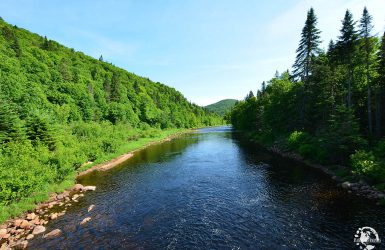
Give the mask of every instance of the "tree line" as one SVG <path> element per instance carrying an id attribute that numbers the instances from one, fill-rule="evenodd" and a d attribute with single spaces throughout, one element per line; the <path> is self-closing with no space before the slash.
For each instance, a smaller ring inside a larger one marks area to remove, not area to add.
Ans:
<path id="1" fill-rule="evenodd" d="M 277 143 L 292 150 L 296 150 L 304 156 L 323 163 L 334 164 L 342 164 L 350 166 L 355 174 L 374 182 L 385 183 L 385 143 L 384 139 L 385 131 L 385 33 L 380 37 L 373 33 L 372 17 L 365 6 L 360 20 L 355 21 L 351 12 L 347 10 L 343 19 L 340 34 L 335 40 L 331 40 L 326 51 L 320 48 L 321 42 L 321 32 L 317 27 L 317 19 L 313 7 L 308 11 L 306 20 L 301 35 L 292 72 L 287 71 L 281 74 L 276 74 L 274 78 L 267 82 L 263 82 L 261 88 L 256 95 L 250 92 L 245 99 L 237 104 L 231 113 L 231 122 L 235 128 L 250 132 L 260 141 L 266 143 Z"/>
<path id="2" fill-rule="evenodd" d="M 190 102 L 178 91 L 165 85 L 123 70 L 105 61 L 102 57 L 98 60 L 69 48 L 67 48 L 52 40 L 11 25 L 0 19 L 0 221 L 4 219 L 2 206 L 8 206 L 26 197 L 31 197 L 38 191 L 67 180 L 73 181 L 74 172 L 86 161 L 100 161 L 128 150 L 128 145 L 137 145 L 139 140 L 157 138 L 180 129 L 208 126 L 222 124 L 222 118 Z"/>

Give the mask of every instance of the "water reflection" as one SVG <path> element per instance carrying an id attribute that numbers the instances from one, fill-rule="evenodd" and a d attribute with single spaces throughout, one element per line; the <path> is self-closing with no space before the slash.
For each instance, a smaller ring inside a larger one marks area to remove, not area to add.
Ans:
<path id="1" fill-rule="evenodd" d="M 80 180 L 85 184 L 97 185 L 97 190 L 85 197 L 68 211 L 67 215 L 49 224 L 49 229 L 59 228 L 64 230 L 63 236 L 50 240 L 44 240 L 39 237 L 31 242 L 32 248 L 64 249 L 68 248 L 83 249 L 223 249 L 289 248 L 308 249 L 332 248 L 349 249 L 353 247 L 353 236 L 358 227 L 369 226 L 376 228 L 378 232 L 384 232 L 384 211 L 376 206 L 346 193 L 322 174 L 293 162 L 272 155 L 232 133 L 229 127 L 203 129 L 199 131 L 159 145 L 152 146 L 140 152 L 120 167 L 108 172 L 94 174 Z M 77 224 L 86 216 L 91 216 L 93 220 L 83 227 Z M 87 209 L 90 204 L 96 204 L 95 209 L 88 213 Z"/>

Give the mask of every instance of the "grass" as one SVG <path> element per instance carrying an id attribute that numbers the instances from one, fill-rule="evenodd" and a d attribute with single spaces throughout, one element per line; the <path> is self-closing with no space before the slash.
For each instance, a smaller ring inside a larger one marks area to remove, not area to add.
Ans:
<path id="1" fill-rule="evenodd" d="M 16 217 L 28 211 L 32 211 L 38 203 L 48 200 L 50 193 L 60 193 L 67 189 L 71 188 L 75 183 L 76 178 L 77 174 L 74 172 L 66 177 L 61 183 L 57 184 L 48 184 L 42 188 L 37 192 L 35 192 L 30 196 L 22 199 L 18 201 L 6 206 L 0 204 L 0 223 L 2 223 L 8 219 Z M 97 159 L 91 164 L 85 166 L 77 170 L 79 172 L 83 171 L 91 167 L 96 164 L 104 163 L 121 155 L 135 150 L 143 148 L 151 143 L 161 141 L 170 136 L 181 134 L 191 130 L 185 129 L 168 129 L 155 134 L 150 134 L 145 137 L 140 138 L 136 140 L 131 141 L 119 147 L 116 152 L 109 154 L 103 156 Z"/>

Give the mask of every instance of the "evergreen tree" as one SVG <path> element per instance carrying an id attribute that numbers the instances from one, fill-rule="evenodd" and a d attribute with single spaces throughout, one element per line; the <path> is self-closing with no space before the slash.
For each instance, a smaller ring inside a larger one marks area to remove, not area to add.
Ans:
<path id="1" fill-rule="evenodd" d="M 355 23 L 352 15 L 348 9 L 342 22 L 341 34 L 338 41 L 337 45 L 340 52 L 340 56 L 342 57 L 342 62 L 347 66 L 348 72 L 348 88 L 347 105 L 350 109 L 352 105 L 351 95 L 352 97 L 353 74 L 354 70 L 353 59 L 355 47 L 357 39 L 357 33 L 355 29 Z"/>
<path id="2" fill-rule="evenodd" d="M 99 61 L 103 62 L 104 60 L 102 55 L 99 57 Z"/>
<path id="3" fill-rule="evenodd" d="M 293 74 L 294 79 L 300 79 L 306 82 L 307 78 L 310 74 L 313 56 L 317 55 L 319 51 L 320 39 L 320 32 L 316 26 L 317 24 L 317 18 L 312 7 L 308 12 L 306 22 L 301 34 L 301 38 L 299 46 L 296 52 L 297 54 L 295 62 L 293 66 L 294 69 Z"/>
<path id="4" fill-rule="evenodd" d="M 376 91 L 376 134 L 379 138 L 382 135 L 383 131 L 382 125 L 385 117 L 382 115 L 384 108 L 385 110 L 384 103 L 385 81 L 385 31 L 384 33 L 381 40 L 380 50 L 378 54 L 378 65 L 377 69 L 378 75 Z"/>
<path id="5" fill-rule="evenodd" d="M 254 97 L 254 94 L 251 90 L 249 93 L 245 98 L 245 100 L 246 100 L 250 99 Z"/>
<path id="6" fill-rule="evenodd" d="M 299 109 L 301 123 L 300 127 L 304 127 L 306 118 L 305 117 L 307 101 L 308 82 L 308 78 L 311 73 L 312 64 L 315 57 L 319 52 L 320 36 L 320 32 L 316 26 L 317 24 L 317 18 L 312 7 L 307 14 L 307 18 L 301 34 L 301 38 L 299 46 L 296 51 L 297 54 L 295 62 L 293 66 L 293 78 L 302 80 L 304 84 L 301 95 L 302 95 L 302 103 Z"/>
<path id="7" fill-rule="evenodd" d="M 359 28 L 360 26 L 360 35 L 363 40 L 364 44 L 363 48 L 365 68 L 366 72 L 365 73 L 366 77 L 367 89 L 367 99 L 368 121 L 368 129 L 369 135 L 372 135 L 372 117 L 371 94 L 371 90 L 370 67 L 370 57 L 373 52 L 373 47 L 370 40 L 372 36 L 371 37 L 371 32 L 373 28 L 372 21 L 372 17 L 369 13 L 366 7 L 365 7 L 363 11 L 362 17 L 360 21 Z"/>

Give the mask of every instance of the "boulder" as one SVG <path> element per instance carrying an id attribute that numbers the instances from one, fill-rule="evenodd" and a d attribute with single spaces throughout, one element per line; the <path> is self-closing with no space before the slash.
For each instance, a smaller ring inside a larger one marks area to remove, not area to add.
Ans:
<path id="1" fill-rule="evenodd" d="M 96 190 L 96 186 L 85 186 L 84 188 L 83 186 L 83 191 L 95 191 Z"/>
<path id="2" fill-rule="evenodd" d="M 23 220 L 21 219 L 16 219 L 14 222 L 14 226 L 17 227 L 19 227 L 21 224 Z"/>
<path id="3" fill-rule="evenodd" d="M 63 232 L 59 229 L 55 229 L 48 233 L 43 236 L 45 238 L 51 238 L 60 236 L 62 233 Z"/>
<path id="4" fill-rule="evenodd" d="M 52 215 L 51 213 L 50 219 L 53 220 L 57 219 L 58 218 L 58 214 L 57 213 L 53 213 Z"/>
<path id="5" fill-rule="evenodd" d="M 28 228 L 32 225 L 26 220 L 23 220 L 20 225 L 19 227 L 23 229 Z"/>
<path id="6" fill-rule="evenodd" d="M 88 209 L 88 213 L 89 212 L 96 206 L 94 205 L 90 205 Z"/>
<path id="7" fill-rule="evenodd" d="M 2 235 L 7 234 L 7 229 L 0 229 L 0 238 L 1 236 Z"/>
<path id="8" fill-rule="evenodd" d="M 26 240 L 29 240 L 35 237 L 34 236 L 33 234 L 29 234 L 28 236 L 27 234 Z"/>
<path id="9" fill-rule="evenodd" d="M 0 240 L 1 238 L 4 239 L 8 239 L 10 236 L 10 234 L 6 233 L 7 234 L 0 235 Z"/>
<path id="10" fill-rule="evenodd" d="M 91 217 L 87 217 L 83 219 L 80 223 L 80 225 L 82 225 L 90 221 L 91 219 Z"/>
<path id="11" fill-rule="evenodd" d="M 43 226 L 39 225 L 35 227 L 32 232 L 33 235 L 41 234 L 41 233 L 45 232 L 46 228 Z"/>
<path id="12" fill-rule="evenodd" d="M 16 242 L 14 246 L 12 247 L 15 249 L 26 249 L 28 245 L 28 241 L 24 240 L 25 241 L 20 241 Z"/>
<path id="13" fill-rule="evenodd" d="M 75 184 L 75 186 L 73 188 L 74 191 L 82 191 L 83 189 L 83 185 L 81 184 Z"/>
<path id="14" fill-rule="evenodd" d="M 35 219 L 37 215 L 35 213 L 31 213 L 27 215 L 27 220 L 31 220 L 30 221 Z"/>
<path id="15" fill-rule="evenodd" d="M 6 250 L 10 249 L 10 248 L 7 243 L 3 243 L 0 248 L 0 250 Z"/>
<path id="16" fill-rule="evenodd" d="M 351 187 L 351 183 L 347 181 L 346 181 L 342 183 L 341 186 L 341 187 L 345 189 L 349 189 Z"/>

